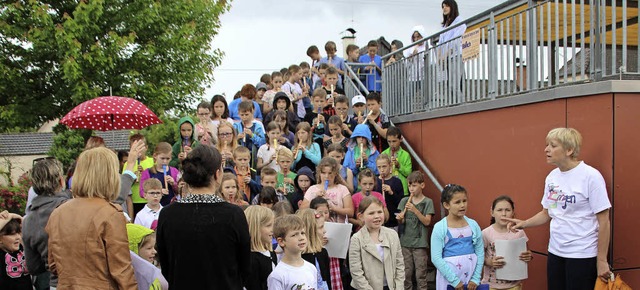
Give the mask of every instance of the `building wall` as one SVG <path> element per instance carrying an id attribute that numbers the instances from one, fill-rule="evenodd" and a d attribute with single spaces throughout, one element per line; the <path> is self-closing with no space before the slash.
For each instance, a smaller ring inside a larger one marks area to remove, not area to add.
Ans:
<path id="1" fill-rule="evenodd" d="M 640 251 L 635 250 L 631 242 L 640 238 L 637 231 L 628 231 L 634 219 L 633 213 L 640 210 L 640 196 L 632 194 L 637 187 L 637 171 L 634 166 L 640 161 L 636 148 L 640 141 L 637 131 L 640 115 L 636 113 L 640 107 L 639 95 L 610 93 L 597 95 L 555 100 L 531 104 L 399 124 L 405 137 L 437 177 L 441 184 L 455 183 L 465 186 L 469 194 L 468 216 L 476 220 L 482 228 L 489 226 L 491 201 L 497 196 L 505 194 L 514 198 L 516 217 L 528 218 L 541 210 L 540 202 L 543 195 L 545 177 L 554 167 L 546 163 L 544 151 L 546 135 L 550 129 L 557 127 L 574 127 L 582 133 L 584 140 L 581 157 L 588 164 L 598 169 L 604 176 L 614 208 L 612 218 L 614 268 L 640 268 Z M 526 230 L 529 240 L 528 246 L 536 254 L 529 268 L 529 277 L 525 288 L 546 289 L 546 256 L 550 228 L 546 225 Z M 440 199 L 438 190 L 431 183 L 426 190 L 437 206 L 435 212 L 440 213 Z M 622 275 L 625 280 L 638 279 L 629 276 L 640 276 L 640 269 Z M 640 281 L 634 281 L 636 287 L 640 287 Z"/>
<path id="2" fill-rule="evenodd" d="M 8 156 L 0 157 L 0 172 L 7 172 L 9 169 L 9 164 L 11 164 L 11 180 L 16 184 L 20 176 L 26 172 L 31 169 L 33 160 L 41 157 L 45 157 L 48 155 L 31 155 L 27 156 Z M 4 175 L 0 175 L 0 185 L 8 185 L 9 181 Z"/>

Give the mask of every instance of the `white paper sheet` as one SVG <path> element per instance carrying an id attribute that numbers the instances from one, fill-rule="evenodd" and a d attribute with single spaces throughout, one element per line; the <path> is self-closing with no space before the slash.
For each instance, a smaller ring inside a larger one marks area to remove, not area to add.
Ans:
<path id="1" fill-rule="evenodd" d="M 326 236 L 328 240 L 328 243 L 325 247 L 330 257 L 345 259 L 348 251 L 350 240 L 350 236 L 352 229 L 352 224 L 339 223 L 325 222 Z"/>
<path id="2" fill-rule="evenodd" d="M 519 259 L 520 254 L 526 250 L 526 237 L 513 240 L 496 240 L 495 245 L 496 255 L 504 258 L 505 266 L 500 269 L 496 269 L 496 279 L 513 281 L 527 279 L 528 277 L 527 264 Z"/>

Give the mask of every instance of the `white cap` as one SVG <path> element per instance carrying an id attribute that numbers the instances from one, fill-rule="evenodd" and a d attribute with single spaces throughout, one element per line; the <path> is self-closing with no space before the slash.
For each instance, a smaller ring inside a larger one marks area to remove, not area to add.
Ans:
<path id="1" fill-rule="evenodd" d="M 357 95 L 352 98 L 352 106 L 355 106 L 357 104 L 366 104 L 366 100 L 364 96 L 360 95 Z"/>

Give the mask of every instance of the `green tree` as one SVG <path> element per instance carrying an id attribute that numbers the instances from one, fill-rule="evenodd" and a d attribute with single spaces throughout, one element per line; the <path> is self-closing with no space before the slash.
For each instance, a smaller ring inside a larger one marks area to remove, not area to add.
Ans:
<path id="1" fill-rule="evenodd" d="M 92 130 L 69 130 L 65 125 L 59 124 L 54 127 L 53 130 L 55 134 L 53 138 L 53 143 L 47 155 L 53 156 L 63 164 L 65 171 L 77 158 L 83 150 L 86 141 L 92 134 Z"/>
<path id="2" fill-rule="evenodd" d="M 54 1 L 16 0 L 12 1 L 0 1 L 0 56 L 0 108 L 0 131 L 15 130 L 16 127 L 30 130 L 45 121 L 63 116 L 77 104 L 100 95 L 109 95 L 110 87 L 114 95 L 133 97 L 143 102 L 154 112 L 163 112 L 170 109 L 184 109 L 202 95 L 206 85 L 213 81 L 212 71 L 219 63 L 224 53 L 211 47 L 212 40 L 220 26 L 219 16 L 231 7 L 227 0 L 138 0 L 134 1 L 114 0 L 58 0 Z"/>

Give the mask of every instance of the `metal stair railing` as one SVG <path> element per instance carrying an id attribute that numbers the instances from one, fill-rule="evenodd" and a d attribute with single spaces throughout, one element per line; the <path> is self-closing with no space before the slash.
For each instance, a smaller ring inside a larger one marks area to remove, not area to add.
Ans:
<path id="1" fill-rule="evenodd" d="M 365 95 L 369 95 L 369 92 L 364 84 L 359 80 L 359 75 L 355 73 L 348 63 L 345 64 L 347 75 L 344 79 L 345 81 L 345 92 L 348 98 L 350 99 L 361 92 Z M 402 138 L 402 143 L 407 151 L 413 158 L 417 163 L 420 168 L 426 173 L 428 177 L 440 192 L 443 190 L 443 187 L 432 172 L 428 167 L 422 160 L 405 138 Z M 381 107 L 381 113 L 386 114 L 384 110 Z M 350 96 L 349 92 L 356 92 Z M 392 126 L 394 126 L 393 122 L 390 121 Z"/>

